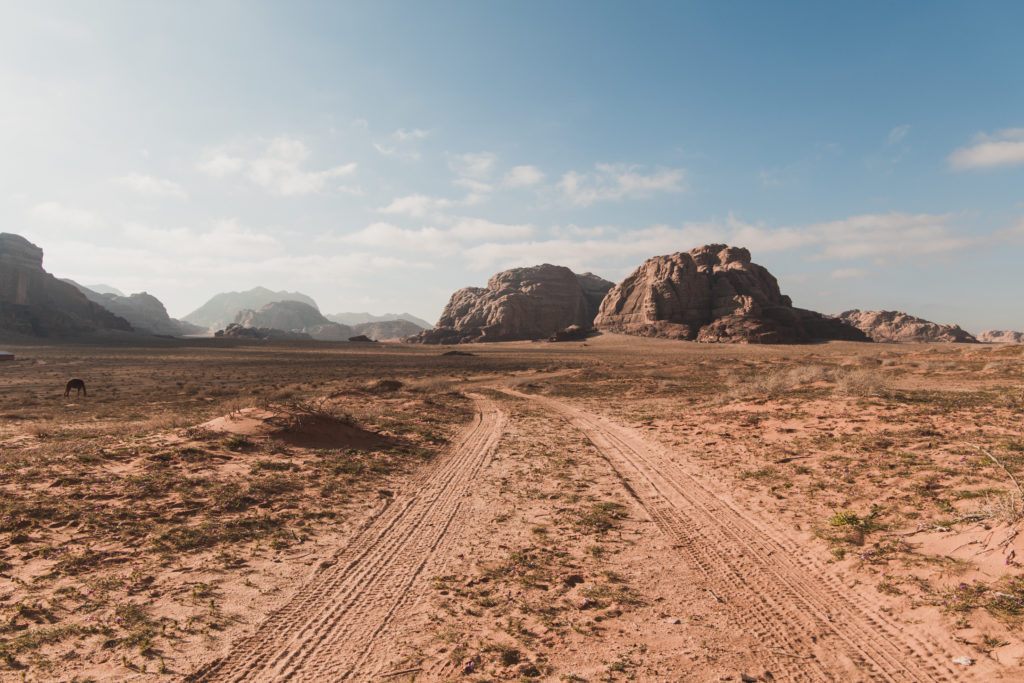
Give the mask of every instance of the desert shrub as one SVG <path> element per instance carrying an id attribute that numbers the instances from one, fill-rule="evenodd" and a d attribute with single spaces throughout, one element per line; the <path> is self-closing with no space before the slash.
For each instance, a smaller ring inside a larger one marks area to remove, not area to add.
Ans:
<path id="1" fill-rule="evenodd" d="M 836 391 L 844 395 L 865 397 L 874 396 L 887 396 L 891 394 L 890 382 L 886 375 L 876 370 L 866 369 L 850 369 L 838 374 L 836 378 Z"/>

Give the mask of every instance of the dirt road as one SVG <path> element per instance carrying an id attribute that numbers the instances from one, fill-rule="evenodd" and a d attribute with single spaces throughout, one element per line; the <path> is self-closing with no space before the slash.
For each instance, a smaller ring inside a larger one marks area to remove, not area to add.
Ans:
<path id="1" fill-rule="evenodd" d="M 445 548 L 447 539 L 458 534 L 451 527 L 463 497 L 490 456 L 502 432 L 504 415 L 493 402 L 474 394 L 478 412 L 472 424 L 451 448 L 413 481 L 336 556 L 335 561 L 296 594 L 292 600 L 262 623 L 254 634 L 234 644 L 229 654 L 187 677 L 189 681 L 292 680 L 326 681 L 368 677 L 380 666 L 370 655 L 376 637 L 410 598 L 418 594 L 418 583 L 426 580 L 422 571 L 432 556 Z"/>
<path id="2" fill-rule="evenodd" d="M 512 395 L 538 402 L 583 432 L 615 469 L 624 483 L 670 541 L 688 566 L 698 569 L 704 585 L 689 588 L 708 592 L 731 612 L 736 622 L 755 632 L 763 647 L 752 654 L 778 678 L 790 680 L 872 680 L 905 681 L 962 680 L 970 677 L 965 670 L 953 671 L 947 663 L 954 656 L 966 656 L 969 652 L 939 653 L 936 645 L 903 625 L 893 624 L 874 608 L 867 597 L 840 583 L 795 544 L 767 525 L 756 523 L 749 514 L 713 494 L 662 447 L 649 442 L 633 431 L 561 401 L 510 391 Z"/>

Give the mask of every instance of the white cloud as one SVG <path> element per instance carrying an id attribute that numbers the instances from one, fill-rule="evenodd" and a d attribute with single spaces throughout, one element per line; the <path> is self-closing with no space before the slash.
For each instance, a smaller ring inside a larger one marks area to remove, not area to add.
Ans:
<path id="1" fill-rule="evenodd" d="M 243 172 L 248 180 L 274 194 L 282 196 L 298 196 L 318 193 L 325 189 L 331 179 L 353 174 L 358 164 L 352 162 L 318 171 L 304 170 L 303 165 L 311 155 L 309 148 L 300 140 L 283 136 L 273 139 L 268 143 L 260 156 L 248 159 L 230 154 L 223 148 L 215 148 L 204 151 L 197 166 L 199 170 L 211 176 L 221 178 Z"/>
<path id="2" fill-rule="evenodd" d="M 949 157 L 949 163 L 952 169 L 959 170 L 986 168 L 1024 164 L 1024 129 L 1003 129 L 992 135 L 980 133 L 975 136 L 975 144 L 955 150 Z"/>
<path id="3" fill-rule="evenodd" d="M 185 199 L 187 195 L 183 188 L 177 183 L 170 180 L 158 178 L 143 174 L 133 173 L 113 179 L 115 183 L 140 193 L 155 196 L 164 196 Z"/>
<path id="4" fill-rule="evenodd" d="M 416 129 L 407 130 L 401 127 L 388 136 L 386 142 L 372 142 L 375 149 L 383 155 L 417 161 L 420 157 L 420 153 L 411 145 L 429 136 L 430 130 Z"/>
<path id="5" fill-rule="evenodd" d="M 523 187 L 536 185 L 543 181 L 544 177 L 544 173 L 534 166 L 530 165 L 520 165 L 512 168 L 506 173 L 503 183 L 508 187 Z"/>
<path id="6" fill-rule="evenodd" d="M 533 235 L 534 231 L 533 226 L 528 224 L 507 224 L 494 222 L 479 218 L 465 217 L 459 217 L 450 230 L 450 234 L 461 239 L 469 241 L 475 241 L 498 238 L 507 240 L 514 239 L 526 239 Z"/>
<path id="7" fill-rule="evenodd" d="M 887 139 L 888 144 L 892 145 L 901 142 L 909 132 L 911 128 L 910 124 L 904 124 L 894 127 L 889 133 Z"/>
<path id="8" fill-rule="evenodd" d="M 822 259 L 846 260 L 868 258 L 877 262 L 898 261 L 916 254 L 934 254 L 953 251 L 971 246 L 975 240 L 955 234 L 949 224 L 951 215 L 911 214 L 891 212 L 886 214 L 868 214 L 808 226 L 798 230 L 808 237 L 809 242 L 819 247 L 816 257 Z"/>
<path id="9" fill-rule="evenodd" d="M 685 171 L 681 169 L 659 169 L 649 174 L 641 173 L 637 165 L 611 164 L 596 164 L 594 172 L 580 173 L 570 171 L 564 174 L 558 185 L 566 199 L 574 205 L 587 206 L 599 201 L 645 198 L 659 192 L 674 193 L 685 191 Z"/>
<path id="10" fill-rule="evenodd" d="M 95 214 L 87 210 L 67 207 L 57 202 L 45 202 L 33 206 L 28 212 L 31 217 L 37 220 L 54 225 L 87 229 L 97 227 L 100 223 L 100 218 Z"/>
<path id="11" fill-rule="evenodd" d="M 461 178 L 468 178 L 480 180 L 485 179 L 490 176 L 497 159 L 496 155 L 490 152 L 483 152 L 452 155 L 449 159 L 449 168 Z"/>
<path id="12" fill-rule="evenodd" d="M 442 253 L 449 251 L 455 243 L 452 236 L 445 231 L 434 227 L 424 227 L 417 229 L 402 228 L 387 222 L 377 222 L 355 232 L 335 237 L 327 238 L 323 241 L 335 241 L 365 247 L 419 252 Z"/>
<path id="13" fill-rule="evenodd" d="M 406 215 L 416 218 L 423 218 L 436 211 L 454 206 L 456 201 L 443 198 L 434 198 L 419 193 L 396 198 L 388 205 L 379 209 L 380 213 L 399 215 Z"/>

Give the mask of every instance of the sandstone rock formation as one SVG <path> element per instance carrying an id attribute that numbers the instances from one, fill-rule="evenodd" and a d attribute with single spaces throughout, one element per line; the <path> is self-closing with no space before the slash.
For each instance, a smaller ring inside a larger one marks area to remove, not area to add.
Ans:
<path id="1" fill-rule="evenodd" d="M 311 336 L 301 332 L 286 331 L 277 329 L 248 327 L 232 323 L 225 328 L 216 332 L 214 336 L 218 338 L 233 338 L 257 340 L 286 341 L 313 341 Z"/>
<path id="2" fill-rule="evenodd" d="M 221 329 L 233 322 L 238 312 L 247 309 L 258 309 L 267 304 L 278 301 L 299 301 L 316 308 L 316 303 L 312 298 L 297 292 L 274 292 L 263 287 L 258 287 L 242 292 L 229 292 L 217 294 L 201 307 L 184 317 L 184 321 L 207 328 L 212 331 Z"/>
<path id="3" fill-rule="evenodd" d="M 581 341 L 586 339 L 596 331 L 593 328 L 576 325 L 570 325 L 570 326 L 551 335 L 548 340 L 554 342 Z"/>
<path id="4" fill-rule="evenodd" d="M 328 321 L 313 305 L 299 301 L 276 301 L 267 304 L 256 310 L 246 309 L 238 312 L 233 323 L 248 328 L 266 328 L 305 334 L 314 339 L 325 341 L 345 341 L 354 333 L 350 327 Z"/>
<path id="5" fill-rule="evenodd" d="M 145 292 L 128 295 L 99 292 L 69 279 L 62 280 L 74 286 L 89 299 L 128 321 L 136 331 L 157 335 L 181 336 L 188 334 L 200 334 L 206 329 L 183 321 L 170 318 L 163 304 L 155 297 Z"/>
<path id="6" fill-rule="evenodd" d="M 42 268 L 43 250 L 21 236 L 8 233 L 0 233 L 0 330 L 30 336 L 66 336 L 86 334 L 106 330 L 131 331 L 131 324 L 87 299 L 79 290 L 48 273 Z"/>
<path id="7" fill-rule="evenodd" d="M 375 322 L 369 322 L 353 325 L 352 329 L 358 334 L 364 335 L 374 340 L 399 339 L 416 334 L 424 330 L 422 326 L 407 320 L 400 319 Z"/>
<path id="8" fill-rule="evenodd" d="M 989 330 L 981 333 L 976 337 L 979 342 L 990 343 L 1024 344 L 1024 332 L 1017 331 L 997 330 Z"/>
<path id="9" fill-rule="evenodd" d="M 365 335 L 357 335 L 349 338 L 348 341 L 358 343 L 376 343 L 376 340 L 370 338 Z"/>
<path id="10" fill-rule="evenodd" d="M 793 307 L 789 297 L 781 294 L 776 279 L 765 268 L 753 263 L 747 249 L 712 243 L 689 251 L 651 258 L 609 292 L 602 303 L 594 324 L 600 330 L 643 336 L 651 336 L 708 342 L 769 343 L 794 343 L 835 339 L 867 341 L 863 333 L 842 321 L 811 311 Z"/>
<path id="11" fill-rule="evenodd" d="M 864 311 L 853 309 L 839 314 L 834 317 L 858 328 L 876 342 L 959 342 L 974 343 L 979 341 L 956 325 L 941 325 L 898 311 Z"/>
<path id="12" fill-rule="evenodd" d="M 578 276 L 566 267 L 546 264 L 537 266 L 507 270 L 491 277 L 486 288 L 469 287 L 458 290 L 452 296 L 435 328 L 410 337 L 406 341 L 426 343 L 457 343 L 543 339 L 571 325 L 591 327 L 593 303 L 604 283 L 610 288 L 611 284 L 592 275 Z"/>

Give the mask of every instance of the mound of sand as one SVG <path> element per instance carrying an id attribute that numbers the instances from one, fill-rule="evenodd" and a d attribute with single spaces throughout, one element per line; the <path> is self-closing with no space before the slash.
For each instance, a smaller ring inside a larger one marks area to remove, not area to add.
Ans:
<path id="1" fill-rule="evenodd" d="M 337 449 L 343 448 L 376 449 L 393 445 L 393 441 L 387 437 L 361 428 L 344 419 L 313 411 L 280 407 L 271 409 L 247 408 L 206 422 L 201 426 L 212 431 L 244 436 L 258 440 L 274 440 L 302 448 Z"/>

